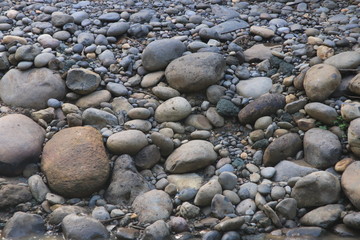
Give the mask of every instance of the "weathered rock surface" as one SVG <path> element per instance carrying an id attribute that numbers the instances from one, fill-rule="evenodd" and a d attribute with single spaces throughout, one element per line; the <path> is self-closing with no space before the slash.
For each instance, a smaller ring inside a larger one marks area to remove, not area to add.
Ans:
<path id="1" fill-rule="evenodd" d="M 114 134 L 109 137 L 106 144 L 108 149 L 115 154 L 128 154 L 133 155 L 140 151 L 143 148 L 148 145 L 148 142 L 146 137 L 144 133 L 138 130 L 125 130 L 127 131 L 122 131 Z"/>
<path id="2" fill-rule="evenodd" d="M 341 185 L 343 190 L 345 194 L 351 202 L 356 208 L 360 209 L 360 192 L 358 186 L 357 188 L 357 183 L 360 179 L 360 162 L 356 161 L 355 161 L 348 166 L 343 173 L 341 180 Z"/>
<path id="3" fill-rule="evenodd" d="M 32 196 L 30 191 L 28 187 L 17 185 L 12 184 L 8 184 L 6 185 L 1 187 L 0 190 L 0 195 L 2 196 L 0 199 L 0 209 L 3 209 L 8 207 L 15 206 L 18 204 L 26 202 L 31 200 Z"/>
<path id="4" fill-rule="evenodd" d="M 20 239 L 26 237 L 28 238 L 34 236 L 40 236 L 44 234 L 45 234 L 46 230 L 45 223 L 41 216 L 40 215 L 21 212 L 16 212 L 7 222 L 2 232 L 2 236 L 8 239 Z"/>
<path id="5" fill-rule="evenodd" d="M 183 119 L 188 116 L 191 112 L 191 106 L 190 104 L 185 98 L 181 97 L 174 97 L 170 99 L 169 99 L 158 106 L 155 112 L 155 117 L 156 121 L 160 122 L 174 121 L 178 121 Z"/>

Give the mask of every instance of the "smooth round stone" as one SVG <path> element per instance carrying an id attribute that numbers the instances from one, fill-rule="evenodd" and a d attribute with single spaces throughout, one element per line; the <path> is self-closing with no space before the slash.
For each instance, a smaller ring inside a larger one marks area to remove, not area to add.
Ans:
<path id="1" fill-rule="evenodd" d="M 71 34 L 67 31 L 59 31 L 55 33 L 54 32 L 53 37 L 56 39 L 63 41 L 65 41 L 71 37 Z"/>
<path id="2" fill-rule="evenodd" d="M 193 188 L 184 188 L 186 189 L 182 189 L 177 196 L 181 201 L 188 201 L 192 199 L 196 196 L 198 190 L 197 190 Z"/>
<path id="3" fill-rule="evenodd" d="M 194 204 L 198 206 L 205 206 L 210 205 L 213 198 L 216 194 L 221 194 L 222 192 L 222 188 L 220 184 L 217 180 L 212 180 L 202 186 L 199 190 L 194 200 Z"/>
<path id="4" fill-rule="evenodd" d="M 272 188 L 271 192 L 271 196 L 273 200 L 278 200 L 284 198 L 284 197 L 286 193 L 286 192 L 284 188 L 279 186 L 276 186 Z"/>
<path id="5" fill-rule="evenodd" d="M 261 175 L 265 178 L 269 179 L 273 177 L 276 172 L 276 169 L 273 167 L 267 167 L 261 170 Z"/>
<path id="6" fill-rule="evenodd" d="M 119 20 L 120 20 L 120 14 L 115 12 L 111 12 L 109 13 L 105 13 L 99 16 L 99 20 L 106 22 L 115 22 Z"/>
<path id="7" fill-rule="evenodd" d="M 236 86 L 236 90 L 239 95 L 249 98 L 251 97 L 255 99 L 268 92 L 272 87 L 272 81 L 270 78 L 264 77 L 255 77 L 257 78 L 253 78 L 246 80 L 241 80 Z"/>
<path id="8" fill-rule="evenodd" d="M 237 177 L 234 173 L 228 172 L 223 172 L 219 175 L 219 179 L 218 180 L 221 185 L 223 190 L 233 190 L 237 183 Z"/>
<path id="9" fill-rule="evenodd" d="M 211 135 L 212 134 L 208 131 L 204 130 L 199 130 L 192 132 L 191 135 L 190 135 L 192 139 L 208 139 Z"/>
<path id="10" fill-rule="evenodd" d="M 152 90 L 153 94 L 157 96 L 159 98 L 163 100 L 167 100 L 172 98 L 180 96 L 180 92 L 170 87 L 160 86 L 156 86 L 152 88 Z"/>
<path id="11" fill-rule="evenodd" d="M 35 57 L 34 62 L 35 67 L 43 67 L 47 66 L 49 62 L 53 59 L 55 59 L 55 55 L 51 53 L 41 53 Z"/>
<path id="12" fill-rule="evenodd" d="M 124 128 L 127 129 L 136 129 L 146 133 L 147 132 L 152 128 L 152 126 L 150 122 L 145 120 L 139 119 L 135 119 L 133 120 L 128 121 L 124 124 Z"/>
<path id="13" fill-rule="evenodd" d="M 71 15 L 74 19 L 74 23 L 79 25 L 80 23 L 81 25 L 81 22 L 89 17 L 89 14 L 87 12 L 83 11 L 78 11 L 80 12 L 75 12 Z"/>
<path id="14" fill-rule="evenodd" d="M 254 199 L 257 192 L 257 184 L 250 182 L 249 182 L 240 186 L 240 190 L 239 188 L 238 194 L 242 200 L 243 199 L 249 198 Z"/>
<path id="15" fill-rule="evenodd" d="M 251 212 L 254 213 L 255 213 L 256 209 L 256 205 L 253 199 L 246 199 L 242 201 L 236 206 L 236 213 L 241 216 L 244 215 L 246 215 Z"/>
<path id="16" fill-rule="evenodd" d="M 148 142 L 146 137 L 144 133 L 138 130 L 129 130 L 125 131 L 122 131 L 114 134 L 109 137 L 106 144 L 109 150 L 114 153 L 117 154 L 127 154 L 134 155 L 144 147 L 148 145 Z"/>
<path id="17" fill-rule="evenodd" d="M 33 64 L 33 62 L 27 61 L 22 61 L 20 62 L 19 62 L 17 66 L 18 68 L 18 69 L 22 70 L 26 70 L 31 68 Z"/>
<path id="18" fill-rule="evenodd" d="M 108 220 L 110 219 L 110 215 L 108 211 L 102 206 L 98 206 L 100 207 L 95 207 L 93 211 L 92 212 L 92 217 L 98 220 L 103 221 Z"/>
<path id="19" fill-rule="evenodd" d="M 58 100 L 53 98 L 49 98 L 51 99 L 48 99 L 47 103 L 48 107 L 58 108 L 61 107 L 61 102 Z"/>
<path id="20" fill-rule="evenodd" d="M 107 32 L 107 36 L 114 36 L 116 37 L 121 35 L 127 32 L 130 27 L 130 24 L 126 22 L 115 22 L 117 23 L 112 23 L 109 28 Z"/>
<path id="21" fill-rule="evenodd" d="M 235 171 L 234 167 L 230 164 L 225 164 L 225 165 L 221 167 L 217 170 L 216 169 L 216 174 L 220 174 L 224 172 L 233 172 Z"/>
<path id="22" fill-rule="evenodd" d="M 126 87 L 122 84 L 118 83 L 110 82 L 106 85 L 106 88 L 110 93 L 116 97 L 120 96 L 124 96 L 128 95 L 128 91 Z"/>
<path id="23" fill-rule="evenodd" d="M 272 124 L 272 118 L 269 116 L 266 116 L 262 117 L 256 120 L 255 125 L 254 123 L 254 128 L 257 129 L 267 129 L 268 126 Z"/>
<path id="24" fill-rule="evenodd" d="M 252 173 L 251 175 L 250 173 L 250 181 L 255 183 L 259 182 L 261 178 L 260 174 L 256 173 Z"/>
<path id="25" fill-rule="evenodd" d="M 157 122 L 165 122 L 178 121 L 183 119 L 188 116 L 191 112 L 191 107 L 190 103 L 184 98 L 182 97 L 175 97 L 168 100 L 163 103 L 158 107 L 157 108 L 155 112 L 155 118 Z"/>
<path id="26" fill-rule="evenodd" d="M 271 193 L 271 184 L 263 183 L 259 185 L 258 186 L 258 192 L 264 195 L 266 195 Z"/>
<path id="27" fill-rule="evenodd" d="M 156 71 L 158 72 L 154 72 L 146 74 L 143 78 L 141 82 L 141 86 L 145 88 L 150 87 L 152 87 L 159 83 L 164 76 L 165 76 L 165 72 L 163 71 Z"/>
<path id="28" fill-rule="evenodd" d="M 224 190 L 223 193 L 223 195 L 229 199 L 231 203 L 235 205 L 239 203 L 241 202 L 239 201 L 241 201 L 239 196 L 233 191 L 229 190 Z"/>
<path id="29" fill-rule="evenodd" d="M 151 114 L 149 110 L 146 108 L 134 108 L 128 111 L 128 116 L 133 119 L 147 119 L 149 118 Z"/>

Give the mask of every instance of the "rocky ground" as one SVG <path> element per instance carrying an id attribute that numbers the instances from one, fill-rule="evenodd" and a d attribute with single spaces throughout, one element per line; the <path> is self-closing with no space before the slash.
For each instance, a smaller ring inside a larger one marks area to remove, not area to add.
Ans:
<path id="1" fill-rule="evenodd" d="M 4 1 L 0 3 L 0 99 L 0 235 L 6 239 L 28 239 L 34 235 L 57 235 L 76 240 L 98 239 L 145 240 L 180 239 L 228 240 L 247 239 L 319 239 L 327 232 L 336 233 L 335 239 L 360 236 L 360 161 L 360 73 L 360 0 L 230 1 L 216 0 L 136 1 L 60 1 L 54 0 Z"/>

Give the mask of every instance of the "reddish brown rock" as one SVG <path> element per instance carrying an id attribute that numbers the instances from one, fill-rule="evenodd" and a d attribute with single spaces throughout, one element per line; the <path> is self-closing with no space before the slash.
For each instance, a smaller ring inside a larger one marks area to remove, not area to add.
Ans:
<path id="1" fill-rule="evenodd" d="M 101 134 L 95 129 L 91 127 L 73 127 L 61 131 L 54 135 L 52 139 L 46 143 L 43 151 L 42 160 L 42 168 L 47 178 L 49 186 L 54 192 L 66 197 L 83 197 L 88 196 L 92 193 L 101 189 L 104 185 L 109 176 L 109 163 L 102 140 Z"/>

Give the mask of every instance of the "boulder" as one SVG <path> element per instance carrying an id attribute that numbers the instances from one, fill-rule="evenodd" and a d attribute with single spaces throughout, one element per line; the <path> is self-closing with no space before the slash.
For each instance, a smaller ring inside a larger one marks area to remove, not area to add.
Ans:
<path id="1" fill-rule="evenodd" d="M 53 98 L 60 100 L 64 97 L 66 92 L 64 83 L 59 74 L 55 73 L 49 69 L 45 68 L 35 68 L 30 70 L 22 71 L 13 68 L 7 72 L 2 78 L 0 82 L 0 97 L 4 103 L 12 106 L 39 109 L 46 108 L 48 99 Z"/>
<path id="2" fill-rule="evenodd" d="M 0 118 L 0 167 L 0 175 L 13 176 L 21 174 L 25 166 L 30 163 L 38 162 L 42 149 L 42 147 L 45 137 L 45 131 L 31 119 L 21 114 L 11 114 Z"/>
<path id="3" fill-rule="evenodd" d="M 47 178 L 49 187 L 55 192 L 66 197 L 83 197 L 88 196 L 92 193 L 101 189 L 108 179 L 110 170 L 109 161 L 103 143 L 101 134 L 95 129 L 91 127 L 75 127 L 62 130 L 56 134 L 46 143 L 42 156 L 42 162 L 41 166 L 43 171 Z"/>
<path id="4" fill-rule="evenodd" d="M 195 53 L 183 56 L 172 61 L 167 67 L 165 71 L 165 74 L 167 81 L 171 87 L 181 92 L 193 92 L 202 90 L 219 81 L 224 75 L 226 65 L 224 57 L 220 54 L 208 52 L 203 52 L 199 53 Z"/>

